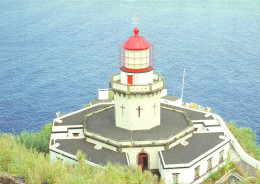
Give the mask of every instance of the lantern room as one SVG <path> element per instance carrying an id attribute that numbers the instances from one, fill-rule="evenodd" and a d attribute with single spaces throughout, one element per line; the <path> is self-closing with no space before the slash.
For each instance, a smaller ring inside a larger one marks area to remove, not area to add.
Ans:
<path id="1" fill-rule="evenodd" d="M 154 64 L 154 52 L 153 45 L 147 42 L 147 40 L 143 37 L 139 35 L 139 29 L 135 27 L 134 32 L 134 36 L 131 36 L 125 43 L 120 45 L 119 48 L 119 52 L 120 52 L 119 56 L 119 60 L 120 70 L 126 72 L 134 72 L 132 73 L 141 72 L 147 72 L 153 70 Z"/>

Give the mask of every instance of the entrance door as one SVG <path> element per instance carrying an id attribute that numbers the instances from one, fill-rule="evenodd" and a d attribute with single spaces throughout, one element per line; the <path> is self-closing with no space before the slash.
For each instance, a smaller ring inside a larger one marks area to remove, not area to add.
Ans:
<path id="1" fill-rule="evenodd" d="M 148 155 L 146 153 L 142 153 L 138 155 L 138 165 L 140 165 L 143 172 L 143 170 L 148 170 Z"/>
<path id="2" fill-rule="evenodd" d="M 127 75 L 127 84 L 128 84 L 132 85 L 133 83 L 133 75 Z"/>

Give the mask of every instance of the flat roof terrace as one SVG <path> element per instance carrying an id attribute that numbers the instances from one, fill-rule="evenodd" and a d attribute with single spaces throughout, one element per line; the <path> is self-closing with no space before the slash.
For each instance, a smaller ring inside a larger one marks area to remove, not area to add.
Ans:
<path id="1" fill-rule="evenodd" d="M 83 125 L 84 117 L 84 115 L 89 114 L 102 109 L 106 108 L 110 106 L 112 106 L 112 104 L 98 104 L 100 105 L 89 107 L 91 108 L 83 109 L 80 111 L 67 116 L 61 117 L 62 123 L 58 123 L 56 122 L 55 121 L 54 126 L 62 126 L 79 125 Z"/>
<path id="2" fill-rule="evenodd" d="M 163 140 L 167 139 L 183 131 L 187 128 L 191 126 L 187 119 L 187 118 L 183 112 L 161 107 L 161 123 L 160 125 L 148 130 L 133 130 L 133 131 L 121 128 L 115 125 L 115 116 L 114 107 L 111 107 L 93 114 L 87 117 L 87 121 L 84 123 L 84 127 L 88 132 L 99 135 L 103 137 L 118 141 L 131 141 Z M 132 132 L 132 137 L 131 135 Z"/>
<path id="3" fill-rule="evenodd" d="M 166 151 L 161 151 L 162 155 L 163 158 L 166 165 L 177 164 L 182 164 L 189 163 L 200 156 L 213 148 L 223 142 L 227 142 L 225 141 L 227 140 L 219 138 L 220 135 L 223 135 L 223 132 L 217 132 L 215 133 L 197 133 L 192 136 L 192 137 L 187 139 L 188 145 L 184 146 L 184 145 L 179 144 Z"/>
<path id="4" fill-rule="evenodd" d="M 87 155 L 87 159 L 94 163 L 99 164 L 106 165 L 109 160 L 112 163 L 119 163 L 123 165 L 128 165 L 126 154 L 113 151 L 110 150 L 103 147 L 102 149 L 98 150 L 93 147 L 96 145 L 88 142 L 87 143 L 85 139 L 59 139 L 55 142 L 61 144 L 56 148 L 58 149 L 76 156 L 77 151 L 80 150 L 86 155 Z"/>
<path id="5" fill-rule="evenodd" d="M 163 104 L 161 104 L 161 107 L 166 107 L 178 110 L 185 111 L 186 111 L 191 120 L 213 120 L 215 119 L 211 116 L 213 115 L 211 115 L 207 117 L 205 117 L 205 114 L 208 112 L 200 112 L 190 109 L 188 109 L 184 108 L 171 105 Z"/>

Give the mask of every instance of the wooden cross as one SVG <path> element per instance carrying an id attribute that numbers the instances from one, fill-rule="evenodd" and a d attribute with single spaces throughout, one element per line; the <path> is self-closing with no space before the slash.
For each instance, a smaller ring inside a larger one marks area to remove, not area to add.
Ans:
<path id="1" fill-rule="evenodd" d="M 143 110 L 139 105 L 138 108 L 135 110 L 138 110 L 138 117 L 140 117 L 140 113 L 142 109 Z"/>
<path id="2" fill-rule="evenodd" d="M 154 107 L 154 115 L 155 113 L 155 107 L 158 106 L 154 104 L 153 109 Z"/>
<path id="3" fill-rule="evenodd" d="M 122 108 L 122 114 L 123 116 L 123 111 L 125 108 L 122 103 L 122 106 L 119 108 Z"/>

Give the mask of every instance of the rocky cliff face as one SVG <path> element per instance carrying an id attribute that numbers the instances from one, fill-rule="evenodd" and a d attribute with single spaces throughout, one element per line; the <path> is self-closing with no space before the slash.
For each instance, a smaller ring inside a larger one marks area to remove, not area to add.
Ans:
<path id="1" fill-rule="evenodd" d="M 26 184 L 26 183 L 23 176 L 12 175 L 10 174 L 4 173 L 0 173 L 0 184 Z"/>

